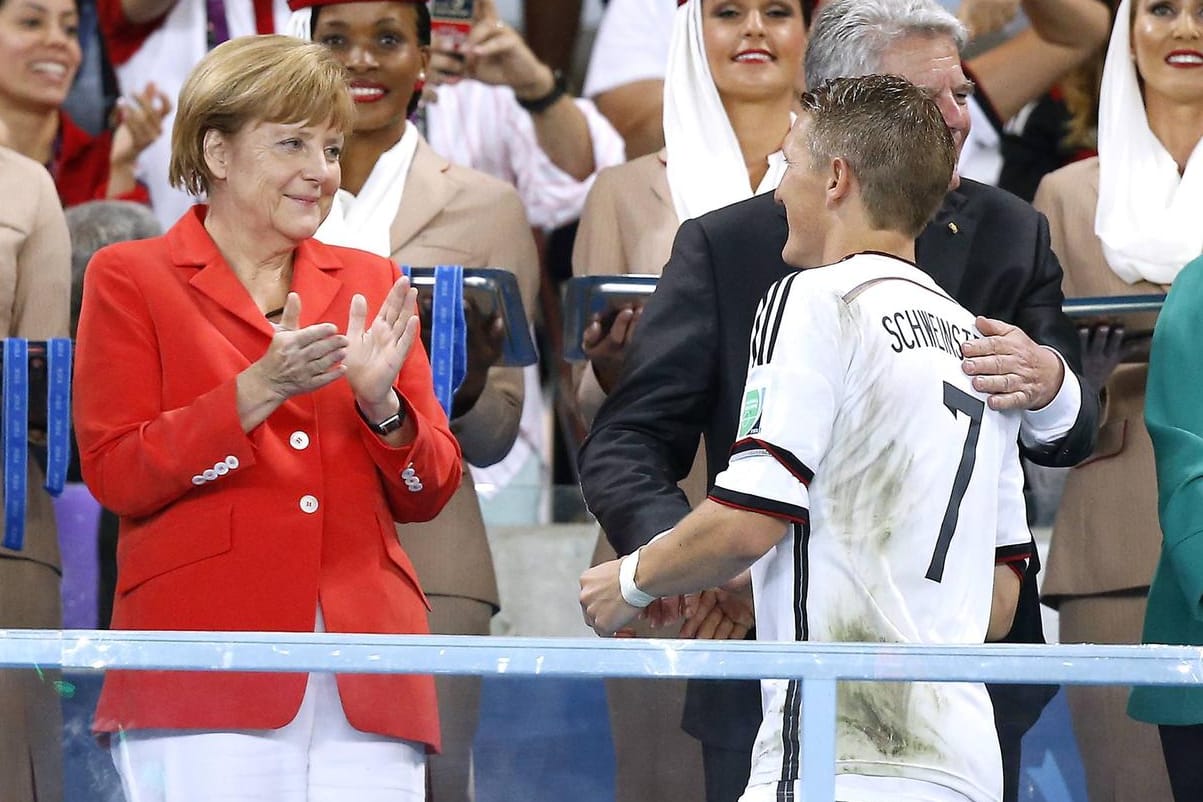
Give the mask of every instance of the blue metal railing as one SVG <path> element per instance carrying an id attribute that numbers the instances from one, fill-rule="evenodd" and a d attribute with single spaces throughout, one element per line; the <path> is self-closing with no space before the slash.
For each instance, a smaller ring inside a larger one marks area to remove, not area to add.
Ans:
<path id="1" fill-rule="evenodd" d="M 625 677 L 734 679 L 795 678 L 803 679 L 802 763 L 806 800 L 831 800 L 834 794 L 836 682 L 840 680 L 1146 685 L 1203 685 L 1203 648 L 1175 646 L 1015 645 L 949 646 L 897 644 L 837 644 L 668 640 L 438 636 L 400 636 L 326 633 L 220 633 L 65 630 L 0 630 L 0 668 L 129 669 L 240 671 L 331 671 L 345 673 L 418 673 L 568 678 Z"/>

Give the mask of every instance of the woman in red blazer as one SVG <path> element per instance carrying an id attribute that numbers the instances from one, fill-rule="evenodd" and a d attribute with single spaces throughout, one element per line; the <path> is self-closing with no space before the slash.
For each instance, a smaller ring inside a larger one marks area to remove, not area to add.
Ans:
<path id="1" fill-rule="evenodd" d="M 209 202 L 188 212 L 164 237 L 106 247 L 88 265 L 78 334 L 75 412 L 84 478 L 100 502 L 121 516 L 114 629 L 426 633 L 426 603 L 409 560 L 397 542 L 394 524 L 433 518 L 460 484 L 460 451 L 432 391 L 429 363 L 417 339 L 416 294 L 387 259 L 311 240 L 339 184 L 338 152 L 353 114 L 341 66 L 322 48 L 282 36 L 234 39 L 210 52 L 182 89 L 173 137 L 172 178 Z M 339 789 L 334 798 L 376 799 L 368 787 L 377 783 L 388 799 L 422 799 L 422 755 L 439 744 L 434 687 L 428 676 L 361 675 L 328 677 L 214 672 L 111 672 L 97 709 L 96 729 L 123 733 L 113 747 L 129 795 L 140 799 L 219 798 L 225 786 L 256 798 L 312 800 L 319 784 Z M 338 779 L 330 780 L 323 760 L 333 749 Z M 264 776 L 261 793 L 238 765 Z"/>

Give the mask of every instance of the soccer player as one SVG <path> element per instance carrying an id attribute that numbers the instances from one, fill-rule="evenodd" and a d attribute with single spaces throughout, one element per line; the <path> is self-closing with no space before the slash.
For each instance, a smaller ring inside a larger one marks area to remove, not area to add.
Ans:
<path id="1" fill-rule="evenodd" d="M 973 317 L 914 265 L 914 241 L 946 193 L 956 160 L 954 144 L 937 108 L 921 90 L 897 76 L 869 76 L 833 80 L 802 97 L 803 112 L 784 145 L 789 167 L 777 193 L 790 225 L 783 257 L 788 264 L 824 266 L 790 274 L 770 288 L 757 312 L 736 444 L 708 499 L 672 530 L 628 557 L 588 569 L 580 579 L 585 620 L 600 634 L 614 634 L 654 600 L 722 585 L 751 565 L 759 640 L 978 643 L 1009 630 L 1029 545 L 1018 456 L 1018 413 L 992 411 L 961 369 L 961 342 L 978 336 Z M 839 800 L 998 800 L 1002 793 L 1001 763 L 989 697 L 980 683 L 843 683 L 838 692 L 836 793 Z M 764 680 L 762 686 L 763 713 L 744 802 L 801 797 L 797 760 L 801 697 L 798 681 Z"/>

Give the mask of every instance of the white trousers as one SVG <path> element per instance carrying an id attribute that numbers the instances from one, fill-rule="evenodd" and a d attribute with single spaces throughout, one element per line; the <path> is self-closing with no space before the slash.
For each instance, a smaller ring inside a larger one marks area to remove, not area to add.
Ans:
<path id="1" fill-rule="evenodd" d="M 111 752 L 122 781 L 127 802 L 425 802 L 425 750 L 422 744 L 354 730 L 344 715 L 333 674 L 310 674 L 302 704 L 294 720 L 279 730 L 221 732 L 166 730 L 142 730 L 113 734 Z"/>

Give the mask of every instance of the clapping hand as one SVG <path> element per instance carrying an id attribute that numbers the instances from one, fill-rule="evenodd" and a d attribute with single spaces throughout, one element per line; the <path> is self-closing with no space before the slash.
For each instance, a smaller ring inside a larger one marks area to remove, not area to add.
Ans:
<path id="1" fill-rule="evenodd" d="M 413 345 L 419 337 L 419 322 L 417 314 L 417 291 L 411 287 L 408 277 L 401 276 L 394 284 L 374 319 L 367 325 L 367 301 L 358 293 L 352 297 L 348 322 L 346 354 L 343 364 L 347 380 L 360 408 L 369 419 L 383 419 L 396 412 L 396 403 L 392 391 L 392 387 Z"/>
<path id="2" fill-rule="evenodd" d="M 301 300 L 297 293 L 289 292 L 279 323 L 274 325 L 275 331 L 267 351 L 252 367 L 274 396 L 281 402 L 295 396 L 319 389 L 344 375 L 344 361 L 347 351 L 347 338 L 339 333 L 333 323 L 320 323 L 300 328 Z"/>
<path id="3" fill-rule="evenodd" d="M 118 168 L 132 166 L 142 152 L 163 134 L 163 121 L 173 108 L 170 98 L 151 81 L 138 93 L 129 98 L 121 97 L 117 103 L 115 125 L 110 155 L 110 164 Z"/>
<path id="4" fill-rule="evenodd" d="M 249 433 L 290 397 L 317 390 L 344 376 L 348 341 L 346 336 L 339 334 L 334 323 L 320 323 L 300 328 L 301 301 L 298 293 L 290 292 L 287 297 L 279 323 L 273 325 L 275 331 L 265 354 L 237 376 L 237 409 L 242 430 Z"/>

